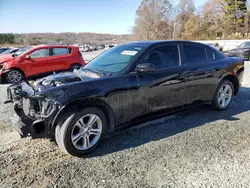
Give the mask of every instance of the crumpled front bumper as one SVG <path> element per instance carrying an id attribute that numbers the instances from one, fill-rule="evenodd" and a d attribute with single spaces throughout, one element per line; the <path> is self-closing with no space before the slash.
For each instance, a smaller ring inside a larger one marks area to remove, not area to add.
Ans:
<path id="1" fill-rule="evenodd" d="M 47 138 L 52 136 L 51 128 L 51 122 L 53 122 L 54 118 L 58 111 L 60 105 L 54 101 L 48 99 L 47 102 L 42 102 L 45 97 L 40 98 L 34 94 L 35 92 L 32 93 L 32 86 L 31 88 L 27 82 L 23 82 L 21 83 L 12 85 L 7 88 L 7 99 L 4 103 L 13 103 L 14 107 L 11 112 L 10 116 L 10 120 L 15 129 L 17 130 L 21 137 L 25 137 L 30 136 L 33 138 Z M 44 106 L 46 104 L 52 106 L 48 111 L 44 110 Z"/>

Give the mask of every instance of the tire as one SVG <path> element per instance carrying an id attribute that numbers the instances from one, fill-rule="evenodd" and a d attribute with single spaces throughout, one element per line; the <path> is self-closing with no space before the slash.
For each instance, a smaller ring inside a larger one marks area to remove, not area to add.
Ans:
<path id="1" fill-rule="evenodd" d="M 96 108 L 86 108 L 78 112 L 71 114 L 62 125 L 58 124 L 55 129 L 55 138 L 58 145 L 60 149 L 69 154 L 75 156 L 80 156 L 89 152 L 95 149 L 104 137 L 107 129 L 107 120 L 104 114 L 100 109 Z M 88 122 L 93 119 L 93 122 Z M 84 126 L 82 123 L 80 122 L 84 122 Z M 89 124 L 91 126 L 86 126 Z"/>
<path id="2" fill-rule="evenodd" d="M 75 69 L 79 69 L 82 65 L 77 63 L 73 64 L 72 64 L 69 69 L 72 71 Z"/>
<path id="3" fill-rule="evenodd" d="M 5 78 L 8 83 L 11 84 L 17 83 L 23 80 L 25 79 L 23 78 L 25 78 L 23 73 L 21 73 L 23 72 L 17 69 L 11 69 L 7 71 L 5 75 Z"/>
<path id="4" fill-rule="evenodd" d="M 214 94 L 213 100 L 212 104 L 214 109 L 220 111 L 225 110 L 229 108 L 232 102 L 234 93 L 234 87 L 231 81 L 227 80 L 222 80 L 218 86 Z"/>

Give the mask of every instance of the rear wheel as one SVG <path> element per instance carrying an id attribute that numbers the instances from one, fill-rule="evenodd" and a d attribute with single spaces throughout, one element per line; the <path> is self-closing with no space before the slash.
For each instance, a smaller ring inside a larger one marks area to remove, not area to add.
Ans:
<path id="1" fill-rule="evenodd" d="M 96 148 L 96 147 L 100 142 L 104 136 L 107 126 L 107 122 L 106 118 L 104 114 L 100 109 L 94 108 L 86 108 L 69 116 L 65 122 L 61 125 L 57 125 L 55 132 L 56 141 L 59 147 L 65 152 L 74 156 L 80 156 L 91 151 Z"/>
<path id="2" fill-rule="evenodd" d="M 213 98 L 213 107 L 217 110 L 224 110 L 230 107 L 234 93 L 234 87 L 232 83 L 228 80 L 224 80 L 219 84 L 218 88 L 217 88 Z"/>
<path id="3" fill-rule="evenodd" d="M 17 83 L 23 80 L 24 80 L 24 75 L 20 70 L 14 69 L 9 69 L 11 70 L 7 71 L 5 77 L 7 82 L 12 84 L 13 83 Z"/>

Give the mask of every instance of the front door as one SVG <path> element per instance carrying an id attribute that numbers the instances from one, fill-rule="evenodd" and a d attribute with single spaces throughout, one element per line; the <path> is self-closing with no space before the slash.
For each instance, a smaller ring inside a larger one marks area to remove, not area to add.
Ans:
<path id="1" fill-rule="evenodd" d="M 181 74 L 184 69 L 181 68 L 181 63 L 179 47 L 176 45 L 163 45 L 165 46 L 156 47 L 143 58 L 144 59 L 137 64 L 149 63 L 154 65 L 155 69 L 154 71 L 146 72 L 132 72 L 128 77 L 129 88 L 128 91 L 132 100 L 134 101 L 134 106 L 131 106 L 131 111 L 133 111 L 133 116 L 135 117 L 149 113 L 155 112 L 163 109 L 175 107 L 181 105 L 185 102 L 185 86 L 184 79 L 180 77 Z"/>
<path id="2" fill-rule="evenodd" d="M 23 63 L 22 61 L 22 66 L 24 67 L 26 74 L 26 76 L 30 76 L 39 74 L 44 73 L 50 71 L 50 63 L 49 58 L 50 60 L 49 52 L 48 48 L 41 48 L 43 49 L 38 49 L 34 51 L 29 54 L 27 54 L 31 57 L 28 59 L 24 59 Z"/>

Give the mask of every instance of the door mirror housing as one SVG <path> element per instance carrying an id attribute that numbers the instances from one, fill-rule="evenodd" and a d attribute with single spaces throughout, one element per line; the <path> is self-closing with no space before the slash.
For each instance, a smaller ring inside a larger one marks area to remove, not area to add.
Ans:
<path id="1" fill-rule="evenodd" d="M 25 55 L 24 59 L 30 59 L 31 58 L 30 55 Z"/>
<path id="2" fill-rule="evenodd" d="M 138 64 L 135 69 L 135 71 L 140 72 L 150 72 L 155 70 L 155 68 L 153 64 L 149 63 L 145 63 L 141 64 Z"/>

